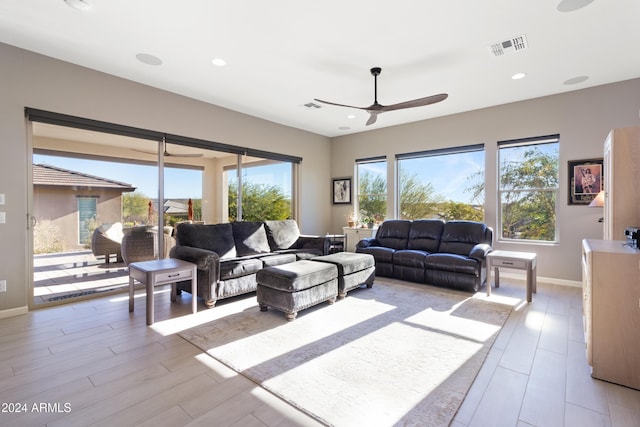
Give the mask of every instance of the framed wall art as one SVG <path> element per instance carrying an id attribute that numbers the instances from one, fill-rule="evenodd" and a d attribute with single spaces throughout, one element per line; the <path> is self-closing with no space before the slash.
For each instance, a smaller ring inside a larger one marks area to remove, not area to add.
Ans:
<path id="1" fill-rule="evenodd" d="M 569 180 L 569 184 L 568 205 L 588 205 L 598 194 L 603 188 L 603 158 L 598 159 L 593 159 L 570 161 L 568 162 Z"/>
<path id="2" fill-rule="evenodd" d="M 347 178 L 332 178 L 332 200 L 333 204 L 351 204 L 351 177 Z"/>

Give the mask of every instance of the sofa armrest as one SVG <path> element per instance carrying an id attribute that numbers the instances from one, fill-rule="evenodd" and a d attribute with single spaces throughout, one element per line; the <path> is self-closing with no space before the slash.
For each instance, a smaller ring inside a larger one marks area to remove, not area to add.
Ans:
<path id="1" fill-rule="evenodd" d="M 217 253 L 205 249 L 188 246 L 174 246 L 170 252 L 170 257 L 179 259 L 196 264 L 198 270 L 209 271 L 210 277 L 219 279 L 220 265 L 220 260 Z"/>
<path id="2" fill-rule="evenodd" d="M 492 247 L 490 245 L 482 243 L 483 244 L 478 244 L 474 246 L 471 250 L 469 254 L 469 257 L 477 260 L 483 263 L 485 259 L 488 254 L 492 251 Z"/>
<path id="3" fill-rule="evenodd" d="M 313 249 L 321 251 L 323 255 L 329 254 L 330 245 L 331 243 L 330 238 L 323 236 L 304 235 L 300 235 L 297 241 L 292 245 L 291 249 Z"/>
<path id="4" fill-rule="evenodd" d="M 376 246 L 380 246 L 380 245 L 376 238 L 370 237 L 368 238 L 364 238 L 358 242 L 356 244 L 356 249 L 360 248 L 364 248 Z"/>

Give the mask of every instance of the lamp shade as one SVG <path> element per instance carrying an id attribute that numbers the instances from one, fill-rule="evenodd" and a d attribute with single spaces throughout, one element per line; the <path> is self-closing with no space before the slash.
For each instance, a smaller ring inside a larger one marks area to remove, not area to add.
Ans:
<path id="1" fill-rule="evenodd" d="M 604 195 L 604 191 L 600 191 L 594 199 L 590 202 L 589 207 L 603 207 L 605 199 Z"/>

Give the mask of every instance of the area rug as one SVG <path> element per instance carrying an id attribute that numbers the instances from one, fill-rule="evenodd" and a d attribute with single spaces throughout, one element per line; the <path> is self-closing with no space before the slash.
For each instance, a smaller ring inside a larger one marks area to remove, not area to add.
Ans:
<path id="1" fill-rule="evenodd" d="M 181 336 L 228 366 L 325 424 L 335 426 L 449 425 L 483 363 L 490 348 L 511 310 L 511 306 L 497 303 L 465 293 L 423 285 L 376 278 L 375 286 L 351 291 L 345 299 L 332 305 L 325 303 L 300 312 L 296 320 L 287 323 L 283 314 L 276 310 L 261 313 L 257 305 L 181 332 Z"/>

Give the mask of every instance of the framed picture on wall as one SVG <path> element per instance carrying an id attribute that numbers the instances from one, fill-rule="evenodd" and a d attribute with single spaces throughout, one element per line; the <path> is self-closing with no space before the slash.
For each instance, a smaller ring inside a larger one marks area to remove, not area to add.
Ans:
<path id="1" fill-rule="evenodd" d="M 351 204 L 351 177 L 347 178 L 336 178 L 332 179 L 332 198 L 333 204 Z"/>
<path id="2" fill-rule="evenodd" d="M 569 180 L 569 190 L 568 205 L 588 205 L 597 196 L 599 192 L 603 190 L 603 159 L 593 159 L 570 161 L 568 162 Z"/>

